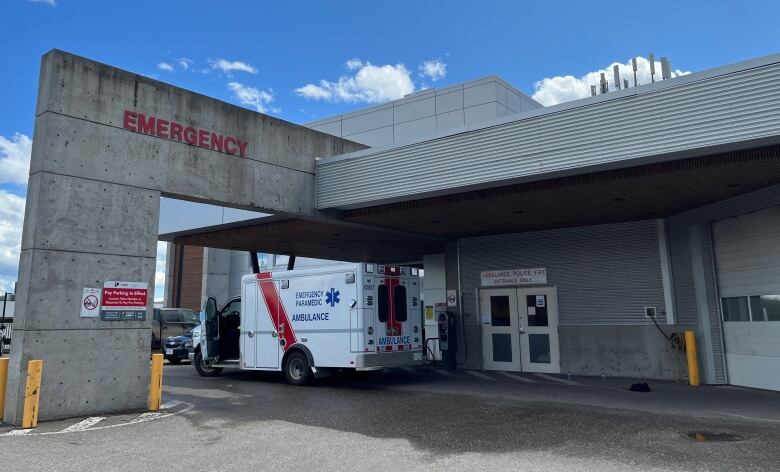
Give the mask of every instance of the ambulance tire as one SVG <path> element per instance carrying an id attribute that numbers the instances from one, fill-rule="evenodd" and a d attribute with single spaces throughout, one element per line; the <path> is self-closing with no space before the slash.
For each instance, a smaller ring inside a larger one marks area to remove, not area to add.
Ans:
<path id="1" fill-rule="evenodd" d="M 194 361 L 195 368 L 199 375 L 206 377 L 212 377 L 219 376 L 223 369 L 221 368 L 211 366 L 210 362 L 204 362 L 202 355 L 200 351 L 198 351 L 195 356 Z"/>
<path id="2" fill-rule="evenodd" d="M 299 386 L 304 385 L 310 381 L 312 374 L 310 366 L 306 355 L 301 351 L 297 350 L 289 354 L 285 361 L 284 370 L 286 379 L 289 384 Z"/>

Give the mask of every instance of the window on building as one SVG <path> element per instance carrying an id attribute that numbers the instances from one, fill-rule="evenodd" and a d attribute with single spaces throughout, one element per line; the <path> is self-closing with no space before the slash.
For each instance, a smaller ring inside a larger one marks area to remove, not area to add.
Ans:
<path id="1" fill-rule="evenodd" d="M 722 298 L 723 322 L 745 322 L 780 321 L 780 295 L 756 295 L 752 296 L 734 297 Z"/>
<path id="2" fill-rule="evenodd" d="M 780 295 L 763 295 L 761 296 L 751 296 L 750 299 L 751 321 L 780 321 Z"/>
<path id="3" fill-rule="evenodd" d="M 385 323 L 388 322 L 389 316 L 389 291 L 387 286 L 382 284 L 377 286 L 377 308 L 378 318 L 379 322 Z"/>
<path id="4" fill-rule="evenodd" d="M 398 285 L 394 287 L 393 291 L 395 314 L 395 321 L 400 322 L 406 322 L 408 317 L 407 312 L 407 294 L 406 287 L 402 285 Z"/>

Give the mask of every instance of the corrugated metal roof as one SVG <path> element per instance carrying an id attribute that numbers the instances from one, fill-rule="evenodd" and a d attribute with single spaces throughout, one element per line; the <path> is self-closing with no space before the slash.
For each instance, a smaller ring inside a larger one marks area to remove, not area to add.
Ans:
<path id="1" fill-rule="evenodd" d="M 355 208 L 390 201 L 399 201 L 540 179 L 608 168 L 616 168 L 697 155 L 697 150 L 746 148 L 753 141 L 780 142 L 780 54 L 747 62 L 525 113 L 487 123 L 477 128 L 405 146 L 366 150 L 319 160 L 317 167 L 317 208 Z"/>

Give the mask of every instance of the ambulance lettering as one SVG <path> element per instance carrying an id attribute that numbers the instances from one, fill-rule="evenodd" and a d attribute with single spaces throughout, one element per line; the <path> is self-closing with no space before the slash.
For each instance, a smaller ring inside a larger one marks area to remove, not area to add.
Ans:
<path id="1" fill-rule="evenodd" d="M 304 322 L 313 321 L 329 321 L 329 313 L 301 313 L 297 314 L 292 314 L 292 321 Z"/>
<path id="2" fill-rule="evenodd" d="M 410 344 L 411 342 L 411 337 L 407 335 L 408 336 L 386 336 L 378 338 L 378 346 L 394 346 Z"/>
<path id="3" fill-rule="evenodd" d="M 323 296 L 324 292 L 320 290 L 320 291 L 315 290 L 313 291 L 306 291 L 296 292 L 295 298 L 296 298 L 295 303 L 297 307 L 306 306 L 319 306 L 323 305 Z"/>

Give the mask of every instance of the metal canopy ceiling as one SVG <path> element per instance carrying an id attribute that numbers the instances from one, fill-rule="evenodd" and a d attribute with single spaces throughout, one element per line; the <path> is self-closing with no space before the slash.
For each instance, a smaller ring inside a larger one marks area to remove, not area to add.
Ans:
<path id="1" fill-rule="evenodd" d="M 421 260 L 423 254 L 442 253 L 447 241 L 459 238 L 611 223 L 665 217 L 780 183 L 780 146 L 768 146 L 751 150 L 723 153 L 702 157 L 513 185 L 417 200 L 344 211 L 329 219 L 307 219 L 274 217 L 233 228 L 213 228 L 202 233 L 177 235 L 176 240 L 185 244 L 339 260 L 384 262 Z"/>
<path id="2" fill-rule="evenodd" d="M 527 183 L 344 211 L 343 218 L 349 221 L 391 228 L 413 227 L 416 232 L 450 238 L 456 238 L 608 223 L 664 217 L 780 183 L 780 146 L 769 146 L 746 151 L 730 152 L 703 157 Z"/>
<path id="3" fill-rule="evenodd" d="M 175 241 L 188 245 L 261 252 L 275 254 L 293 254 L 297 256 L 349 261 L 386 262 L 419 261 L 424 254 L 440 253 L 444 251 L 445 240 L 441 238 L 379 228 L 331 220 L 270 218 L 265 221 L 245 226 L 177 236 Z"/>

